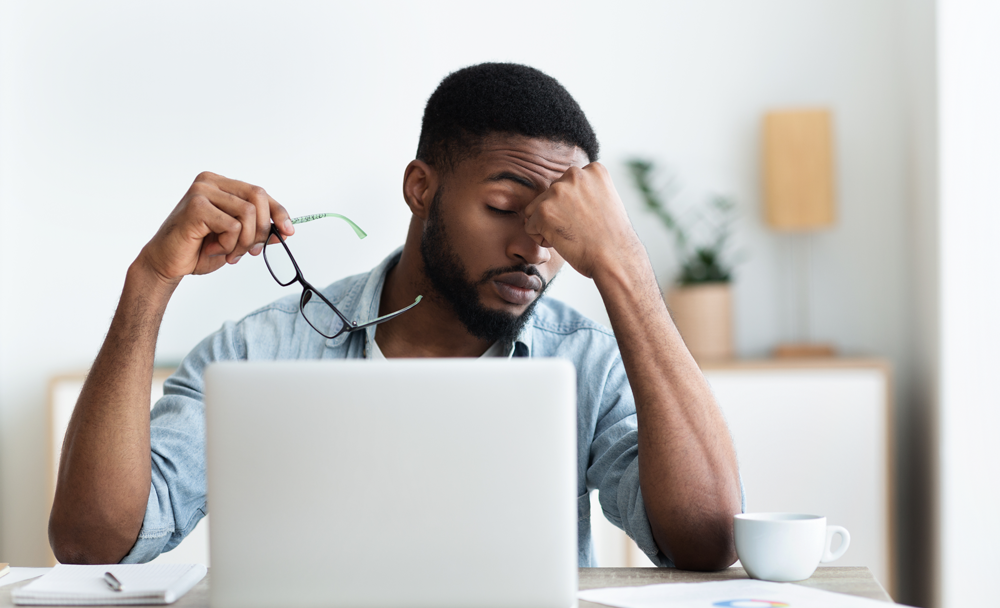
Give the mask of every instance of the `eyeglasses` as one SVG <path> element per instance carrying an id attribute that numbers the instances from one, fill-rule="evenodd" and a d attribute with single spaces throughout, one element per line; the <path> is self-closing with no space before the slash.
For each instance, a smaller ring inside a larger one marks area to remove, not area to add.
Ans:
<path id="1" fill-rule="evenodd" d="M 313 286 L 304 278 L 286 243 L 272 222 L 270 232 L 276 239 L 269 238 L 264 248 L 264 260 L 273 278 L 282 286 L 288 286 L 297 281 L 302 285 L 303 291 L 300 300 L 300 312 L 312 328 L 326 338 L 334 338 L 346 332 L 352 332 L 388 321 L 415 307 L 421 300 L 423 296 L 417 296 L 414 303 L 398 311 L 361 323 L 350 320 Z M 368 235 L 351 220 L 343 215 L 332 213 L 324 213 L 304 216 L 291 219 L 293 225 L 328 217 L 338 218 L 348 223 L 361 240 Z"/>

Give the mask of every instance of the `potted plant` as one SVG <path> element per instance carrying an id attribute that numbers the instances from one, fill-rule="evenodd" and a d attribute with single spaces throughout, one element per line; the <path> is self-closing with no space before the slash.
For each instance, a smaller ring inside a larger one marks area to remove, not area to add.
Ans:
<path id="1" fill-rule="evenodd" d="M 667 181 L 666 186 L 658 189 L 653 183 L 656 171 L 653 161 L 633 158 L 627 165 L 646 208 L 660 219 L 671 234 L 679 268 L 674 284 L 667 291 L 666 302 L 676 325 L 691 353 L 699 361 L 731 358 L 734 354 L 732 334 L 732 298 L 731 287 L 733 263 L 728 251 L 735 213 L 735 204 L 731 199 L 718 195 L 709 198 L 705 203 L 688 206 L 684 211 L 676 208 L 676 190 L 671 179 Z"/>

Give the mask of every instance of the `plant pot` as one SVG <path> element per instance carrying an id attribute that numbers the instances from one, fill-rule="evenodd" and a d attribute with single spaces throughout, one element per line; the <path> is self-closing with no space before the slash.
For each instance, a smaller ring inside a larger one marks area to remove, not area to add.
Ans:
<path id="1" fill-rule="evenodd" d="M 734 356 L 732 332 L 732 307 L 731 284 L 719 282 L 688 286 L 678 286 L 669 290 L 666 297 L 666 302 L 674 322 L 692 355 L 699 362 L 711 360 L 730 359 Z"/>

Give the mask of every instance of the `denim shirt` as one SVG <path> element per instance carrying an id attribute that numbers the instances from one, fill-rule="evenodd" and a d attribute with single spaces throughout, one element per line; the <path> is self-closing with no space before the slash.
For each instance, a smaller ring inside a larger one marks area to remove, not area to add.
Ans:
<path id="1" fill-rule="evenodd" d="M 374 339 L 375 327 L 327 339 L 312 329 L 299 313 L 298 291 L 233 322 L 227 322 L 190 352 L 164 386 L 164 393 L 151 412 L 151 445 L 152 479 L 147 507 L 138 539 L 122 563 L 144 563 L 177 546 L 207 512 L 204 398 L 203 370 L 212 362 L 230 360 L 331 359 L 364 358 L 369 343 Z M 578 510 L 578 555 L 580 567 L 596 566 L 591 535 L 589 491 L 598 490 L 601 507 L 607 519 L 624 530 L 657 566 L 673 565 L 654 543 L 639 484 L 636 407 L 614 334 L 560 302 L 544 296 L 514 343 L 513 357 L 561 357 L 573 362 L 577 370 L 578 432 L 577 504 Z M 386 272 L 399 261 L 399 249 L 370 272 L 343 279 L 325 288 L 322 293 L 350 319 L 376 318 Z"/>

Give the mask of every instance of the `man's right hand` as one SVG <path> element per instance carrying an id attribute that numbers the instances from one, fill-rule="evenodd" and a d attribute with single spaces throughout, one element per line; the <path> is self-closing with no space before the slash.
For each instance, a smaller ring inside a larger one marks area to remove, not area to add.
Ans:
<path id="1" fill-rule="evenodd" d="M 211 273 L 227 263 L 234 264 L 245 254 L 259 255 L 269 235 L 272 220 L 284 237 L 291 236 L 294 232 L 288 212 L 262 188 L 208 172 L 202 172 L 196 179 L 184 196 L 140 254 L 136 262 L 168 285 L 175 286 L 184 275 Z"/>

